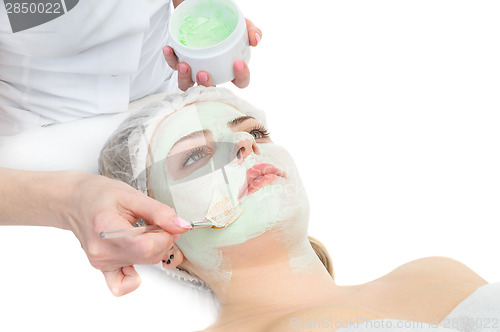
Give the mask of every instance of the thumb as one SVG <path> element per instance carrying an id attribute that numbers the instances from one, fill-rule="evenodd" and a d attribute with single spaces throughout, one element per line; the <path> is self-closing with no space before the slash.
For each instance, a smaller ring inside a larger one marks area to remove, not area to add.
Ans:
<path id="1" fill-rule="evenodd" d="M 128 201 L 126 206 L 127 210 L 131 211 L 134 217 L 138 219 L 144 219 L 150 224 L 155 224 L 161 227 L 170 233 L 183 233 L 191 228 L 191 224 L 188 222 L 183 220 L 177 216 L 174 210 L 170 207 L 145 195 L 145 194 L 136 191 L 137 195 Z"/>
<path id="2" fill-rule="evenodd" d="M 140 286 L 141 282 L 139 275 L 133 266 L 127 266 L 111 271 L 102 271 L 104 275 L 108 287 L 113 295 L 118 297 L 129 293 L 135 290 Z"/>

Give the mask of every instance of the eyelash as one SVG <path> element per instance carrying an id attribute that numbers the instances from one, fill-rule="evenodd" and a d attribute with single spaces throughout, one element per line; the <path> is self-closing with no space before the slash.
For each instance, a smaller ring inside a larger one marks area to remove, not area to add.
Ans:
<path id="1" fill-rule="evenodd" d="M 183 167 L 188 167 L 191 165 L 186 165 L 187 162 L 195 155 L 200 153 L 206 155 L 210 155 L 211 153 L 210 149 L 209 149 L 206 147 L 198 147 L 193 149 L 187 154 L 187 155 L 182 163 Z"/>
<path id="2" fill-rule="evenodd" d="M 268 129 L 261 125 L 258 125 L 247 131 L 251 134 L 255 132 L 260 132 L 260 133 L 262 136 L 262 138 L 266 138 L 270 136 L 270 131 L 269 133 Z"/>

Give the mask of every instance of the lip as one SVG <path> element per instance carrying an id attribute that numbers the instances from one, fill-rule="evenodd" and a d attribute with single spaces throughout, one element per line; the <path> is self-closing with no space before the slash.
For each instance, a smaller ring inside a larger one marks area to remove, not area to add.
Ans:
<path id="1" fill-rule="evenodd" d="M 247 170 L 246 174 L 246 178 L 244 183 L 239 192 L 238 199 L 240 201 L 244 198 L 254 193 L 264 186 L 270 183 L 280 177 L 286 177 L 285 173 L 276 167 L 270 164 L 263 163 L 254 166 Z"/>

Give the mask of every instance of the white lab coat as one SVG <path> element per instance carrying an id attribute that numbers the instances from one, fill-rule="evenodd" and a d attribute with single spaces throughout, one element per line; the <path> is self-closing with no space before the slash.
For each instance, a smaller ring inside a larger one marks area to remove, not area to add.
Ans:
<path id="1" fill-rule="evenodd" d="M 76 6 L 58 18 L 38 26 L 12 34 L 5 6 L 0 6 L 0 136 L 16 134 L 28 128 L 72 121 L 100 114 L 120 113 L 127 110 L 129 102 L 149 94 L 173 90 L 177 87 L 176 77 L 163 58 L 162 47 L 167 45 L 167 30 L 171 9 L 170 0 L 80 0 Z"/>

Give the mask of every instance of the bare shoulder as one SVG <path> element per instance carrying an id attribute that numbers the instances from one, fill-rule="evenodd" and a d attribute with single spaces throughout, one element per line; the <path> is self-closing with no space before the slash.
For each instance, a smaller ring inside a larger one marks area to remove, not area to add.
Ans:
<path id="1" fill-rule="evenodd" d="M 386 276 L 390 278 L 417 278 L 420 280 L 431 283 L 457 283 L 477 285 L 478 287 L 487 283 L 484 279 L 466 265 L 452 258 L 439 256 L 432 256 L 414 260 L 400 266 Z"/>
<path id="2" fill-rule="evenodd" d="M 433 321 L 440 321 L 460 303 L 478 288 L 488 283 L 471 269 L 459 261 L 445 257 L 426 257 L 402 265 L 373 283 L 382 289 L 381 294 L 389 305 L 385 308 L 387 312 L 391 312 L 399 319 L 428 322 Z"/>
<path id="3" fill-rule="evenodd" d="M 372 320 L 382 318 L 379 314 L 371 310 L 365 308 L 336 305 L 330 306 L 322 306 L 310 308 L 293 312 L 276 319 L 271 325 L 267 326 L 265 330 L 271 332 L 283 332 L 292 330 L 317 331 L 335 331 L 341 328 L 354 326 L 368 320 Z"/>

